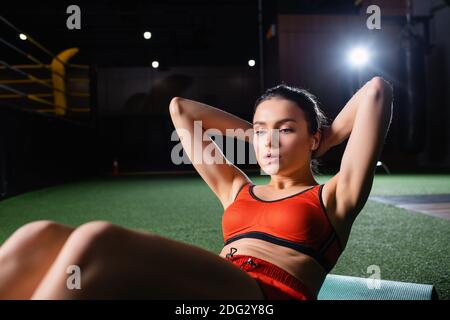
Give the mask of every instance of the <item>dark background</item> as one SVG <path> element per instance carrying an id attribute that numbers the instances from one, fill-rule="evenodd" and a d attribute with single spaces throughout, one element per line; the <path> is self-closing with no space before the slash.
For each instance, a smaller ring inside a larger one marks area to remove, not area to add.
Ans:
<path id="1" fill-rule="evenodd" d="M 416 37 L 412 51 L 414 59 L 412 71 L 407 71 L 404 35 L 406 20 L 406 1 L 305 1 L 262 0 L 262 24 L 258 20 L 258 1 L 40 1 L 36 2 L 10 1 L 2 3 L 0 15 L 56 53 L 75 47 L 81 50 L 70 62 L 88 65 L 90 101 L 69 101 L 74 104 L 87 103 L 91 113 L 63 118 L 29 111 L 36 107 L 0 99 L 0 197 L 10 196 L 31 189 L 79 178 L 111 174 L 113 159 L 118 160 L 121 173 L 193 170 L 190 164 L 176 166 L 170 162 L 170 151 L 176 143 L 169 140 L 174 127 L 167 112 L 171 97 L 180 96 L 196 100 L 221 108 L 251 121 L 254 102 L 263 90 L 282 82 L 308 89 L 318 97 L 325 112 L 332 121 L 358 87 L 358 78 L 345 62 L 346 51 L 356 43 L 369 43 L 374 55 L 371 66 L 361 73 L 359 81 L 363 83 L 376 75 L 381 75 L 393 84 L 395 98 L 393 122 L 381 158 L 393 173 L 406 172 L 443 172 L 450 168 L 449 92 L 450 56 L 449 24 L 450 8 L 444 1 L 413 1 L 412 29 Z M 46 63 L 52 62 L 49 57 L 25 41 L 18 40 L 16 33 L 0 22 L 1 37 Z M 346 143 L 334 148 L 323 158 L 321 171 L 325 173 L 337 172 Z M 381 6 L 382 30 L 368 30 L 365 23 L 368 16 L 364 10 L 371 2 Z M 68 30 L 66 26 L 66 7 L 76 3 L 81 9 L 81 30 Z M 12 65 L 31 63 L 23 56 L 0 43 L 0 59 Z M 153 37 L 147 41 L 141 34 L 148 29 Z M 160 61 L 159 69 L 153 69 L 150 63 L 155 60 Z M 244 164 L 241 168 L 257 170 L 256 165 Z M 274 36 L 266 35 L 271 25 L 275 27 Z M 248 67 L 248 59 L 256 60 L 255 68 Z M 407 98 L 412 89 L 414 99 Z M 2 79 L 8 75 L 3 71 Z"/>

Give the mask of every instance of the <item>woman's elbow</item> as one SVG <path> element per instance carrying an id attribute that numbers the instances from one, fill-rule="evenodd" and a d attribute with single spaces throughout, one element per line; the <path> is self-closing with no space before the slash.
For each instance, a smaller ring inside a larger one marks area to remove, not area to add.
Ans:
<path id="1" fill-rule="evenodd" d="M 381 77 L 377 76 L 375 76 L 370 80 L 369 85 L 367 89 L 367 94 L 372 97 L 376 99 L 381 99 L 385 100 L 390 103 L 392 101 L 393 95 L 393 89 L 391 84 Z"/>
<path id="2" fill-rule="evenodd" d="M 385 130 L 388 129 L 392 120 L 393 108 L 393 92 L 391 84 L 382 78 L 380 77 L 373 77 L 367 84 L 366 93 L 365 97 L 369 100 L 369 105 L 376 109 L 372 110 L 376 116 L 382 119 L 382 123 L 386 126 Z"/>
<path id="3" fill-rule="evenodd" d="M 178 97 L 173 97 L 169 105 L 169 111 L 171 116 L 177 116 L 181 115 L 181 102 L 182 98 Z"/>

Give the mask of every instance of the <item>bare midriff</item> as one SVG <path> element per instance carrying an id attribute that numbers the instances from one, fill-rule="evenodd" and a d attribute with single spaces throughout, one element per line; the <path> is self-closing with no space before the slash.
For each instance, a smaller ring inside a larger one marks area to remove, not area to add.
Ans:
<path id="1" fill-rule="evenodd" d="M 220 256 L 226 259 L 226 254 L 230 253 L 230 248 L 232 247 L 238 249 L 233 255 L 248 255 L 265 260 L 276 265 L 292 275 L 302 282 L 316 297 L 326 276 L 326 273 L 322 266 L 313 258 L 290 248 L 274 244 L 263 240 L 251 238 L 244 238 L 235 241 L 223 247 Z"/>

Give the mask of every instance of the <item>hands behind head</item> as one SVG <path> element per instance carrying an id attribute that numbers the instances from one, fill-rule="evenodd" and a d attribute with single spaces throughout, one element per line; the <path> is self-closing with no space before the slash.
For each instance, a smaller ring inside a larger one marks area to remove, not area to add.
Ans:
<path id="1" fill-rule="evenodd" d="M 333 146 L 330 144 L 331 138 L 330 140 L 331 129 L 330 131 L 330 126 L 324 126 L 323 129 L 320 141 L 319 142 L 319 147 L 315 150 L 312 153 L 311 157 L 312 159 L 316 159 L 321 157 Z"/>

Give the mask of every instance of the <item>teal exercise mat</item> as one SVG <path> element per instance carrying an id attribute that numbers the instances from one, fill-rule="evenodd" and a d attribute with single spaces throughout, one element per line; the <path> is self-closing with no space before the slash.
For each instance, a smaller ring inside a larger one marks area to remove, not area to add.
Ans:
<path id="1" fill-rule="evenodd" d="M 430 300 L 438 298 L 433 285 L 402 282 L 386 280 L 379 280 L 379 288 L 369 288 L 373 283 L 371 279 L 340 275 L 328 274 L 324 282 L 318 295 L 318 300 Z"/>

